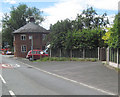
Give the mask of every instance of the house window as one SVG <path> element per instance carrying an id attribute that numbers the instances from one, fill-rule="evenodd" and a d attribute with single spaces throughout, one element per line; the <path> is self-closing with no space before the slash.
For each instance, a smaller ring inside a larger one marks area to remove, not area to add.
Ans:
<path id="1" fill-rule="evenodd" d="M 21 40 L 26 40 L 26 35 L 21 35 Z"/>
<path id="2" fill-rule="evenodd" d="M 46 36 L 46 34 L 42 34 L 42 39 L 45 40 Z"/>
<path id="3" fill-rule="evenodd" d="M 21 48 L 21 52 L 26 52 L 27 46 L 26 45 L 22 45 Z"/>

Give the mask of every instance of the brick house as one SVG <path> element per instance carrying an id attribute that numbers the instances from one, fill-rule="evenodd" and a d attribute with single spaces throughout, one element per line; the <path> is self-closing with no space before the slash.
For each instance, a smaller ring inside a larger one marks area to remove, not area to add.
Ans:
<path id="1" fill-rule="evenodd" d="M 13 42 L 14 46 L 14 53 L 15 57 L 21 57 L 25 58 L 29 50 L 30 52 L 31 48 L 31 44 L 32 46 L 31 42 L 30 37 L 31 35 L 33 39 L 33 49 L 42 49 L 44 45 L 43 42 L 43 36 L 49 33 L 49 31 L 40 26 L 35 24 L 34 22 L 35 22 L 34 18 L 30 18 L 30 22 L 25 25 L 17 30 L 13 32 L 14 38 L 14 44 Z"/>

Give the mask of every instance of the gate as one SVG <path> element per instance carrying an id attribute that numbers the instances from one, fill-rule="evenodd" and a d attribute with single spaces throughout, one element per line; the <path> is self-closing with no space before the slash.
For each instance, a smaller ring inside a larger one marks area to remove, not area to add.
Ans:
<path id="1" fill-rule="evenodd" d="M 106 48 L 100 48 L 99 51 L 100 49 L 99 54 L 99 60 L 104 61 L 106 61 Z"/>

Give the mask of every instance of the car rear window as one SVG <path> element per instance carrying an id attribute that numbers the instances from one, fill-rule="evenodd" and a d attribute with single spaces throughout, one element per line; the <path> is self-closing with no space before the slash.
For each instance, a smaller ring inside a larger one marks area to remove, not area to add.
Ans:
<path id="1" fill-rule="evenodd" d="M 36 51 L 32 51 L 31 54 L 36 54 Z"/>
<path id="2" fill-rule="evenodd" d="M 37 54 L 42 54 L 40 52 L 42 51 L 37 51 Z"/>
<path id="3" fill-rule="evenodd" d="M 45 52 L 41 51 L 37 51 L 37 54 L 43 54 Z"/>

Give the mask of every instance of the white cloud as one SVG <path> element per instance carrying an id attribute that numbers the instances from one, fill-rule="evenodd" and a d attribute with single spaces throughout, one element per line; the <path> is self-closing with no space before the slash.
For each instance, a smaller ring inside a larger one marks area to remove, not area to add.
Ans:
<path id="1" fill-rule="evenodd" d="M 4 2 L 12 4 L 16 4 L 17 2 L 14 0 L 4 0 Z"/>
<path id="2" fill-rule="evenodd" d="M 71 19 L 75 19 L 75 18 L 79 12 L 79 14 L 80 14 L 82 10 L 88 7 L 89 6 L 87 5 L 92 6 L 95 8 L 109 10 L 118 10 L 118 4 L 119 0 L 58 0 L 58 2 L 54 4 L 55 5 L 48 8 L 42 9 L 43 11 L 49 15 L 50 16 L 47 16 L 45 21 L 42 24 L 44 27 L 48 29 L 50 25 L 50 24 L 54 24 L 55 23 L 59 20 L 63 20 L 67 18 Z M 110 18 L 110 22 L 111 21 L 113 20 Z M 108 16 L 110 17 L 112 17 L 110 16 Z"/>
<path id="3" fill-rule="evenodd" d="M 113 10 L 118 10 L 118 4 L 119 0 L 89 0 L 88 3 L 90 5 L 96 8 L 102 9 Z"/>
<path id="4" fill-rule="evenodd" d="M 115 18 L 115 14 L 111 14 L 113 15 L 109 15 L 108 17 L 110 24 L 113 24 L 113 22 Z"/>
<path id="5" fill-rule="evenodd" d="M 50 24 L 54 24 L 55 23 L 59 20 L 63 20 L 67 18 L 71 19 L 75 19 L 77 14 L 78 14 L 79 12 L 80 14 L 83 9 L 82 5 L 81 7 L 80 4 L 82 0 L 62 0 L 62 2 L 59 1 L 59 3 L 57 3 L 53 6 L 48 8 L 42 9 L 43 11 L 44 12 L 48 14 L 50 16 L 47 16 L 45 22 L 42 23 L 42 24 L 45 28 L 49 28 Z"/>
<path id="6" fill-rule="evenodd" d="M 0 32 L 2 29 L 2 22 L 1 22 L 3 14 L 4 13 L 0 12 Z"/>
<path id="7" fill-rule="evenodd" d="M 0 12 L 0 21 L 2 18 L 3 14 L 4 13 Z"/>
<path id="8" fill-rule="evenodd" d="M 101 9 L 112 10 L 118 10 L 118 4 L 119 0 L 44 0 L 46 1 L 42 0 L 5 0 L 3 1 L 11 4 L 14 4 L 20 2 L 29 2 L 27 1 L 32 2 L 57 2 L 54 4 L 55 5 L 47 8 L 41 9 L 41 10 L 45 11 L 43 12 L 49 15 L 45 17 L 47 18 L 46 19 L 42 24 L 42 26 L 48 29 L 49 29 L 50 24 L 54 24 L 55 23 L 59 20 L 63 20 L 67 18 L 71 19 L 75 19 L 78 13 L 80 14 L 82 11 L 82 10 L 87 8 L 89 6 L 87 5 L 92 6 L 95 8 Z M 113 18 L 110 18 L 110 20 L 111 22 Z M 110 15 L 109 17 L 111 17 Z"/>

